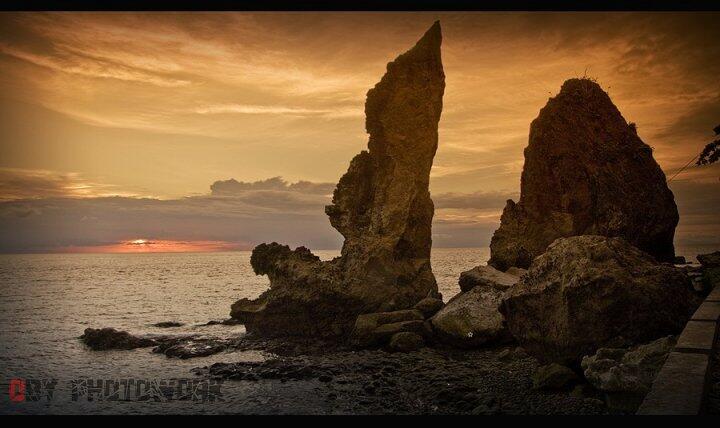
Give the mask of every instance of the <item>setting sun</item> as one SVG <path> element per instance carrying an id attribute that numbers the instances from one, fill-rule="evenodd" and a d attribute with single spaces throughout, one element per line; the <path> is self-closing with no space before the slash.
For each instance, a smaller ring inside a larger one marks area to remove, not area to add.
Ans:
<path id="1" fill-rule="evenodd" d="M 200 252 L 234 251 L 250 249 L 249 247 L 237 243 L 222 241 L 193 241 L 163 240 L 133 239 L 106 245 L 82 246 L 71 246 L 62 248 L 59 252 L 68 253 L 167 253 Z"/>

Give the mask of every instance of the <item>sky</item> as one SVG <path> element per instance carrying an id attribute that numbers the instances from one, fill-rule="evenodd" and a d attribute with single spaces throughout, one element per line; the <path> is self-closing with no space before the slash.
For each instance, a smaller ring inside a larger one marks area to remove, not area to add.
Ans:
<path id="1" fill-rule="evenodd" d="M 440 142 L 431 174 L 431 191 L 436 207 L 432 242 L 439 247 L 487 246 L 507 198 L 517 199 L 530 122 L 566 79 L 587 76 L 597 80 L 646 143 L 653 147 L 656 160 L 670 178 L 711 140 L 720 120 L 720 13 L 418 13 L 0 13 L 0 252 L 164 251 L 249 249 L 261 242 L 275 241 L 317 249 L 339 248 L 343 239 L 330 225 L 322 209 L 353 156 L 367 145 L 363 111 L 366 92 L 383 76 L 386 64 L 411 47 L 436 18 L 441 21 L 446 88 L 439 130 Z M 689 167 L 670 182 L 681 214 L 675 244 L 682 246 L 720 246 L 720 166 Z"/>

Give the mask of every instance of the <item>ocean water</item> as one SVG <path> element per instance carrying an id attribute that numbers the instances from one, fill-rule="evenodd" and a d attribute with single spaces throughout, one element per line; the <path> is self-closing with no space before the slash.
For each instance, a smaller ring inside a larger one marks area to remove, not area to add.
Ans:
<path id="1" fill-rule="evenodd" d="M 274 408 L 267 400 L 272 383 L 225 382 L 221 387 L 224 401 L 214 403 L 194 401 L 90 401 L 72 398 L 72 382 L 81 379 L 134 379 L 138 381 L 195 378 L 190 369 L 221 362 L 261 360 L 265 356 L 256 352 L 221 353 L 208 357 L 181 360 L 151 353 L 149 348 L 126 351 L 90 351 L 77 339 L 86 328 L 114 327 L 136 334 L 205 334 L 224 337 L 244 334 L 243 326 L 200 326 L 208 321 L 228 318 L 231 303 L 242 297 L 255 298 L 269 286 L 267 277 L 254 275 L 249 262 L 250 252 L 219 253 L 0 255 L 0 414 L 13 413 L 156 413 L 293 412 L 292 408 Z M 433 249 L 432 266 L 445 301 L 460 291 L 457 282 L 460 272 L 486 262 L 489 257 L 489 248 Z M 10 383 L 14 379 L 58 381 L 51 400 L 13 402 L 10 398 Z M 315 400 L 320 413 L 327 402 L 308 391 L 295 391 L 305 397 L 305 406 Z M 164 321 L 176 321 L 186 324 L 180 328 L 162 329 L 150 325 Z M 317 255 L 326 260 L 338 255 L 337 251 L 317 251 Z M 289 382 L 275 387 L 289 389 L 302 387 Z"/>

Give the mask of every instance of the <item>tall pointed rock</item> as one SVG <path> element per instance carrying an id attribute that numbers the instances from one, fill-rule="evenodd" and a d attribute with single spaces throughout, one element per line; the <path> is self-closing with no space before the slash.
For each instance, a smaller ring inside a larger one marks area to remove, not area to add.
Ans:
<path id="1" fill-rule="evenodd" d="M 428 189 L 430 171 L 438 143 L 438 128 L 445 84 L 440 49 L 442 40 L 440 25 L 437 21 L 412 48 L 387 65 L 387 72 L 376 86 L 368 92 L 365 108 L 367 131 L 370 135 L 368 149 L 356 155 L 334 192 L 332 204 L 325 208 L 331 223 L 345 238 L 341 257 L 324 263 L 302 246 L 294 251 L 278 243 L 262 244 L 253 251 L 251 262 L 255 273 L 269 275 L 271 288 L 254 301 L 243 299 L 233 305 L 231 316 L 244 322 L 249 332 L 267 336 L 303 335 L 318 336 L 339 336 L 348 333 L 358 314 L 370 312 L 408 308 L 426 296 L 437 294 L 437 285 L 430 266 L 431 226 L 434 209 Z"/>
<path id="2" fill-rule="evenodd" d="M 558 95 L 550 100 L 531 124 L 529 142 L 525 150 L 525 162 L 521 179 L 521 195 L 518 203 L 509 200 L 501 217 L 501 225 L 492 238 L 490 265 L 503 271 L 512 266 L 525 268 L 557 238 L 581 235 L 598 235 L 623 238 L 661 261 L 671 261 L 674 255 L 673 236 L 679 217 L 672 192 L 668 188 L 665 176 L 652 155 L 652 149 L 639 138 L 633 125 L 627 123 L 606 92 L 596 83 L 588 79 L 570 79 L 564 83 Z"/>

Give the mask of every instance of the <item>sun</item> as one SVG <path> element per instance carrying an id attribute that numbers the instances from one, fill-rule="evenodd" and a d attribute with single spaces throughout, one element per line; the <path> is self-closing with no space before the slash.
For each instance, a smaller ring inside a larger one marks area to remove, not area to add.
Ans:
<path id="1" fill-rule="evenodd" d="M 148 241 L 144 239 L 138 239 L 130 241 L 130 244 L 135 245 L 143 245 L 147 244 Z"/>

